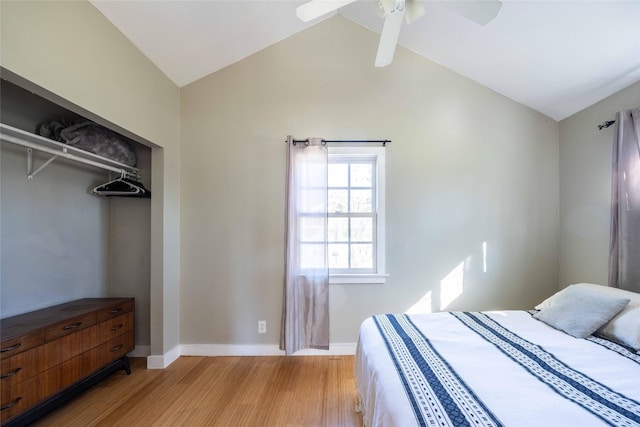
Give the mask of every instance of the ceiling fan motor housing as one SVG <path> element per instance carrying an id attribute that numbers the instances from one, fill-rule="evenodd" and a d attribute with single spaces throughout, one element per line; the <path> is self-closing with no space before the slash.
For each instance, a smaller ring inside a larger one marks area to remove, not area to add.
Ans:
<path id="1" fill-rule="evenodd" d="M 379 14 L 383 17 L 388 14 L 392 14 L 400 12 L 404 12 L 405 6 L 405 0 L 378 0 L 378 8 Z"/>

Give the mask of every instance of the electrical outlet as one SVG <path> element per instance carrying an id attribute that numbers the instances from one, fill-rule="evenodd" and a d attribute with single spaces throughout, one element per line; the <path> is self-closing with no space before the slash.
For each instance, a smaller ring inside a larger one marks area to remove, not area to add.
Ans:
<path id="1" fill-rule="evenodd" d="M 265 332 L 266 334 L 266 320 L 261 320 L 259 321 L 258 322 L 258 333 L 264 334 Z"/>

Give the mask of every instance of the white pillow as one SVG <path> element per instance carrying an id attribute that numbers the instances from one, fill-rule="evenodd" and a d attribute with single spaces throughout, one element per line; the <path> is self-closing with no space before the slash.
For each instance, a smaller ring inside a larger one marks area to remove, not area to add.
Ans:
<path id="1" fill-rule="evenodd" d="M 585 283 L 582 283 L 569 286 L 592 290 L 603 296 L 615 296 L 629 299 L 630 301 L 623 309 L 623 310 L 597 330 L 598 333 L 610 339 L 615 340 L 637 350 L 640 350 L 640 294 L 633 292 L 601 285 Z M 548 307 L 551 303 L 563 290 L 553 295 L 535 307 L 538 310 Z"/>

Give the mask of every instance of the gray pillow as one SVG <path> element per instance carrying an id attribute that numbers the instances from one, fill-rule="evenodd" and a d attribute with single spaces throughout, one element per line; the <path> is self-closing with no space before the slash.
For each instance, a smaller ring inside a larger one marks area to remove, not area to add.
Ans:
<path id="1" fill-rule="evenodd" d="M 533 316 L 556 329 L 561 330 L 577 338 L 584 338 L 590 335 L 610 320 L 628 304 L 631 299 L 605 295 L 584 288 L 570 286 L 557 294 L 549 306 L 544 308 Z"/>

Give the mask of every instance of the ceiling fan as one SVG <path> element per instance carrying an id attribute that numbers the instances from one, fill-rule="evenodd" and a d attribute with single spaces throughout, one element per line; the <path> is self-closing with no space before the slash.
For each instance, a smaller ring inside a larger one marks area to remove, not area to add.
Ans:
<path id="1" fill-rule="evenodd" d="M 392 62 L 401 28 L 403 19 L 409 24 L 424 15 L 425 11 L 421 0 L 377 0 L 378 13 L 385 19 L 378 47 L 375 63 L 375 67 L 383 67 L 388 65 Z M 435 3 L 448 8 L 478 24 L 485 25 L 496 17 L 502 5 L 499 0 L 463 0 L 436 1 Z M 339 9 L 358 0 L 312 0 L 296 8 L 297 17 L 303 21 L 307 22 Z"/>

